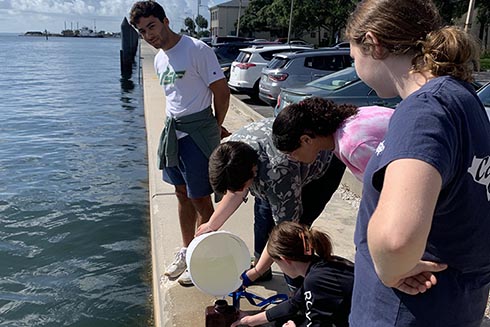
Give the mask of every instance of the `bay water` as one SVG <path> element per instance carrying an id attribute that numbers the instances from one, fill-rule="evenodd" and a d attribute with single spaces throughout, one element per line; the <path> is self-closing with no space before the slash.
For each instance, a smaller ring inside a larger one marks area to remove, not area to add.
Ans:
<path id="1" fill-rule="evenodd" d="M 136 71 L 130 80 L 121 78 L 119 61 L 120 39 L 33 37 L 0 34 L 0 326 L 85 326 L 89 327 L 134 326 L 151 326 L 150 266 L 146 143 L 141 86 Z"/>

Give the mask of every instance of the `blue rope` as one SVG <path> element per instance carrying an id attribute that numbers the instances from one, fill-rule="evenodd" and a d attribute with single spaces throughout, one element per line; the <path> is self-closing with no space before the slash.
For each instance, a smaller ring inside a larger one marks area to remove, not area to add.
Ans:
<path id="1" fill-rule="evenodd" d="M 229 294 L 229 295 L 233 300 L 233 306 L 239 310 L 240 304 L 240 298 L 245 297 L 250 304 L 254 306 L 260 307 L 264 307 L 270 304 L 278 304 L 288 299 L 288 296 L 285 294 L 278 294 L 265 298 L 259 296 L 250 292 L 247 292 L 245 288 L 253 284 L 253 283 L 244 271 L 241 276 L 243 283 L 239 290 Z M 257 304 L 256 300 L 260 301 Z"/>
<path id="2" fill-rule="evenodd" d="M 248 292 L 244 289 L 242 287 L 239 291 L 228 294 L 233 298 L 233 303 L 236 308 L 239 308 L 239 302 L 241 297 L 245 297 L 251 305 L 259 307 L 263 307 L 272 304 L 278 304 L 288 299 L 288 296 L 285 294 L 278 294 L 265 298 L 259 296 L 250 292 Z M 261 301 L 258 304 L 255 300 Z"/>

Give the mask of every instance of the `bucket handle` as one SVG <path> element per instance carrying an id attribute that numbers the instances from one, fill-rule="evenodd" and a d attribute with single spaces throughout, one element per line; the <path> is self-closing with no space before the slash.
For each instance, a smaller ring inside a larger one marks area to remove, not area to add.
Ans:
<path id="1" fill-rule="evenodd" d="M 233 300 L 233 305 L 236 309 L 240 309 L 240 298 L 245 297 L 250 304 L 254 306 L 261 307 L 259 308 L 263 309 L 271 304 L 278 304 L 288 299 L 288 296 L 285 294 L 278 294 L 265 298 L 259 296 L 250 292 L 246 292 L 245 288 L 241 287 L 240 289 L 234 292 L 229 294 Z M 255 300 L 261 301 L 258 304 Z"/>

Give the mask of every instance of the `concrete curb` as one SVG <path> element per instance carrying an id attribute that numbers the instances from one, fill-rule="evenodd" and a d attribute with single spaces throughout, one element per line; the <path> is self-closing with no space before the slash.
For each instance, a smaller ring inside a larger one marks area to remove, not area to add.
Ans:
<path id="1" fill-rule="evenodd" d="M 246 104 L 241 101 L 236 97 L 232 94 L 230 97 L 230 103 L 229 110 L 236 110 L 248 117 L 253 121 L 258 121 L 264 118 L 262 115 L 254 110 Z"/>

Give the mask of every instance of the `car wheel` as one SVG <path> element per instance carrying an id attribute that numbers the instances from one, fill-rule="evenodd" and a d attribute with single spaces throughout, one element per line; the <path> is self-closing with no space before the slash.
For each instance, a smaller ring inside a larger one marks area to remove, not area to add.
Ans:
<path id="1" fill-rule="evenodd" d="M 259 81 L 258 79 L 254 85 L 252 92 L 250 96 L 253 100 L 260 100 L 259 95 L 259 86 L 260 78 Z"/>

